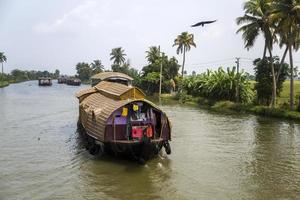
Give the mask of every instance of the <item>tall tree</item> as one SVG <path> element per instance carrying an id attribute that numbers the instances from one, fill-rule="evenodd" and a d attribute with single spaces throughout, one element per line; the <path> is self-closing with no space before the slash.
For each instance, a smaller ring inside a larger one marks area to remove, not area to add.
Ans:
<path id="1" fill-rule="evenodd" d="M 95 74 L 103 72 L 104 68 L 104 66 L 101 61 L 102 60 L 94 60 L 91 64 L 92 74 Z"/>
<path id="2" fill-rule="evenodd" d="M 244 40 L 245 44 L 245 48 L 249 49 L 254 46 L 254 44 L 260 33 L 262 33 L 264 37 L 265 45 L 263 55 L 263 59 L 265 59 L 267 50 L 269 54 L 271 62 L 272 80 L 272 97 L 271 106 L 275 108 L 276 102 L 276 81 L 272 51 L 273 47 L 273 44 L 276 39 L 275 35 L 274 30 L 271 23 L 270 24 L 269 16 L 271 9 L 271 4 L 272 0 L 248 0 L 244 5 L 244 9 L 245 13 L 244 16 L 237 18 L 237 24 L 242 26 L 238 29 L 237 33 L 242 32 L 242 36 Z"/>
<path id="3" fill-rule="evenodd" d="M 257 58 L 253 63 L 255 67 L 254 66 L 255 78 L 256 82 L 254 86 L 254 87 L 256 91 L 256 99 L 258 104 L 267 105 L 269 105 L 272 100 L 272 74 L 270 64 L 271 66 L 271 60 L 267 58 L 263 59 Z M 288 64 L 284 63 L 282 65 L 279 61 L 279 57 L 275 56 L 273 60 L 274 62 L 274 66 L 276 74 L 279 74 L 279 77 L 277 83 L 277 95 L 279 96 L 283 86 L 283 82 L 286 80 L 288 73 Z M 279 70 L 281 70 L 280 74 L 279 72 Z"/>
<path id="4" fill-rule="evenodd" d="M 58 78 L 60 74 L 60 71 L 57 69 L 56 68 L 54 75 L 55 78 Z"/>
<path id="5" fill-rule="evenodd" d="M 148 60 L 149 64 L 153 64 L 158 60 L 160 56 L 160 52 L 159 48 L 155 46 L 151 46 L 147 52 L 146 50 L 146 59 Z"/>
<path id="6" fill-rule="evenodd" d="M 4 52 L 0 52 L 0 61 L 2 65 L 2 68 L 1 73 L 2 71 L 1 76 L 1 81 L 3 82 L 4 75 L 3 68 L 3 62 L 6 62 L 7 60 L 6 55 L 5 57 Z"/>
<path id="7" fill-rule="evenodd" d="M 89 80 L 89 79 L 92 74 L 92 69 L 91 69 L 89 64 L 87 63 L 81 62 L 83 63 L 78 63 L 76 66 L 77 73 L 80 80 L 81 79 L 83 81 Z"/>
<path id="8" fill-rule="evenodd" d="M 300 20 L 300 4 L 299 0 L 274 0 L 272 6 L 273 4 L 273 11 L 271 15 L 270 16 L 271 19 L 276 22 L 281 33 L 281 36 L 284 37 L 283 42 L 286 46 L 289 52 L 290 68 L 290 109 L 292 110 L 294 107 L 294 76 L 293 71 L 294 73 L 293 60 L 293 49 L 296 50 L 299 48 L 299 42 L 300 26 L 299 28 Z"/>
<path id="9" fill-rule="evenodd" d="M 185 60 L 185 56 L 186 52 L 190 50 L 191 48 L 191 46 L 196 47 L 196 45 L 194 41 L 194 35 L 187 32 L 182 32 L 181 34 L 177 36 L 177 37 L 174 41 L 174 42 L 173 46 L 177 46 L 177 51 L 176 49 L 177 54 L 182 53 L 183 55 L 182 73 L 182 78 L 184 75 L 184 70 Z"/>
<path id="10" fill-rule="evenodd" d="M 174 80 L 175 77 L 178 76 L 178 71 L 180 67 L 180 65 L 178 63 L 177 59 L 175 57 L 171 57 L 169 60 L 167 56 L 165 57 L 167 58 L 163 58 L 163 77 L 168 80 Z"/>
<path id="11" fill-rule="evenodd" d="M 123 47 L 120 47 L 112 49 L 111 53 L 110 54 L 111 58 L 110 56 L 110 60 L 113 60 L 113 64 L 116 65 L 120 66 L 124 63 L 126 59 L 125 58 L 126 54 L 125 54 L 123 49 L 121 48 Z"/>

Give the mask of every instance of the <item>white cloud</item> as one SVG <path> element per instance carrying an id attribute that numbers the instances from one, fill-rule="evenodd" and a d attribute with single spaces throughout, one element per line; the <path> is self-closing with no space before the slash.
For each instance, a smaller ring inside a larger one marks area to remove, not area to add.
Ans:
<path id="1" fill-rule="evenodd" d="M 33 31 L 36 33 L 44 34 L 45 33 L 53 33 L 61 31 L 73 31 L 78 28 L 82 28 L 85 26 L 91 27 L 95 27 L 100 25 L 104 23 L 102 16 L 108 12 L 106 12 L 108 5 L 110 4 L 106 3 L 101 4 L 101 7 L 99 7 L 99 3 L 95 1 L 87 1 L 77 6 L 73 9 L 66 13 L 64 15 L 57 19 L 52 22 L 44 23 L 39 24 L 33 27 Z M 101 17 L 99 13 L 103 13 Z"/>

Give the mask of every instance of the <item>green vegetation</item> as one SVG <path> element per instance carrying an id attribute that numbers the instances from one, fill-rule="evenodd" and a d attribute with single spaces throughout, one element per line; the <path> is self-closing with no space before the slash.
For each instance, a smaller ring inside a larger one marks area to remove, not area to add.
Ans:
<path id="1" fill-rule="evenodd" d="M 123 47 L 120 47 L 112 49 L 111 53 L 110 54 L 111 58 L 110 56 L 110 60 L 113 60 L 113 65 L 121 66 L 121 65 L 125 63 L 125 58 L 126 54 L 125 54 L 123 49 L 121 48 Z"/>
<path id="2" fill-rule="evenodd" d="M 146 50 L 146 57 L 148 64 L 142 68 L 141 72 L 140 72 L 131 66 L 130 60 L 126 58 L 125 50 L 121 47 L 116 48 L 112 49 L 110 54 L 110 58 L 113 62 L 111 66 L 111 70 L 115 72 L 120 72 L 128 75 L 133 78 L 133 85 L 139 87 L 145 91 L 148 95 L 152 95 L 159 92 L 159 88 L 158 86 L 160 78 L 160 66 L 162 66 L 162 91 L 166 93 L 170 93 L 171 91 L 175 91 L 178 87 L 180 80 L 178 77 L 178 71 L 180 67 L 176 58 L 174 57 L 170 58 L 164 54 L 166 53 L 160 52 L 159 48 L 155 46 L 151 46 L 147 52 Z M 84 82 L 88 82 L 91 76 L 100 72 L 104 71 L 104 66 L 102 65 L 100 60 L 95 60 L 93 63 L 89 64 L 85 62 L 81 62 L 76 65 L 77 77 L 79 78 Z"/>
<path id="3" fill-rule="evenodd" d="M 284 107 L 285 105 L 289 105 L 289 101 L 290 83 L 290 81 L 288 80 L 283 83 L 283 89 L 278 100 L 279 107 Z M 296 105 L 299 101 L 300 93 L 300 82 L 299 80 L 295 80 L 297 81 L 294 81 L 294 89 L 295 95 L 294 102 Z"/>
<path id="4" fill-rule="evenodd" d="M 125 53 L 124 54 L 125 50 L 121 48 L 123 47 L 113 48 L 110 54 L 110 60 L 114 61 L 113 62 L 113 64 L 111 66 L 112 71 L 116 72 L 120 72 L 126 74 L 130 76 L 134 79 L 133 84 L 135 85 L 139 85 L 140 82 L 139 73 L 136 69 L 131 67 L 131 65 L 130 60 L 125 58 L 126 54 Z"/>
<path id="5" fill-rule="evenodd" d="M 238 98 L 241 103 L 251 103 L 253 99 L 254 94 L 251 88 L 251 84 L 247 81 L 245 74 L 241 73 L 236 73 L 235 68 L 231 69 L 227 68 L 227 72 L 220 68 L 217 71 L 213 71 L 209 70 L 205 73 L 200 74 L 196 76 L 192 76 L 184 78 L 183 83 L 183 88 L 187 93 L 188 95 L 192 95 L 197 97 L 200 96 L 208 99 L 211 101 L 217 101 L 224 100 L 235 101 L 237 98 L 237 94 L 240 94 Z M 237 89 L 239 92 L 237 93 Z"/>
<path id="6" fill-rule="evenodd" d="M 3 74 L 3 84 L 2 81 L 0 83 L 2 87 L 8 86 L 11 83 L 17 83 L 32 80 L 36 80 L 40 77 L 50 77 L 53 79 L 59 78 L 58 77 L 60 73 L 59 70 L 55 70 L 54 74 L 47 71 L 37 71 L 31 70 L 31 71 L 15 69 L 13 70 L 12 70 L 10 74 Z"/>
<path id="7" fill-rule="evenodd" d="M 5 81 L 1 81 L 0 84 L 0 88 L 1 88 L 5 87 L 9 85 L 9 82 Z"/>
<path id="8" fill-rule="evenodd" d="M 186 52 L 190 50 L 192 45 L 193 46 L 196 47 L 196 45 L 194 41 L 194 35 L 187 32 L 182 32 L 181 34 L 177 36 L 177 37 L 174 41 L 173 47 L 174 46 L 178 46 L 176 52 L 178 53 L 176 54 L 182 53 L 183 55 L 182 72 L 182 78 L 184 75 L 185 57 Z"/>
<path id="9" fill-rule="evenodd" d="M 271 65 L 272 81 L 272 88 L 271 92 L 272 92 L 271 106 L 275 108 L 276 100 L 276 82 L 274 66 L 272 61 L 273 59 L 272 50 L 275 38 L 275 36 L 272 30 L 272 26 L 267 19 L 270 11 L 271 10 L 270 5 L 270 1 L 266 0 L 249 0 L 244 4 L 245 15 L 241 17 L 237 18 L 237 25 L 247 24 L 238 29 L 237 33 L 243 32 L 243 37 L 245 44 L 245 48 L 249 49 L 254 46 L 255 41 L 261 32 L 264 37 L 265 45 L 262 60 L 266 59 L 266 55 L 267 49 L 269 52 L 269 60 L 271 60 L 270 67 Z"/>
<path id="10" fill-rule="evenodd" d="M 280 69 L 284 62 L 288 50 L 289 53 L 290 69 L 290 109 L 293 110 L 294 106 L 294 81 L 293 52 L 299 50 L 300 38 L 300 2 L 295 0 L 248 0 L 244 5 L 244 10 L 245 12 L 244 16 L 237 18 L 237 24 L 242 26 L 238 29 L 237 33 L 242 32 L 245 44 L 245 48 L 249 49 L 253 46 L 258 36 L 261 34 L 264 38 L 265 45 L 263 53 L 262 60 L 266 59 L 267 50 L 269 54 L 270 65 L 272 77 L 272 87 L 271 91 L 272 97 L 270 103 L 273 109 L 276 105 L 277 90 L 278 78 L 281 70 L 276 74 L 274 67 L 274 61 L 272 52 L 273 50 L 273 46 L 277 41 L 280 47 L 286 46 L 286 48 L 280 62 Z"/>
<path id="11" fill-rule="evenodd" d="M 6 62 L 7 60 L 6 56 L 5 56 L 4 52 L 0 52 L 0 61 L 2 66 L 1 75 L 1 80 L 0 87 L 4 87 L 10 84 L 6 83 L 8 82 L 4 82 L 4 77 L 3 66 L 3 62 Z"/>
<path id="12" fill-rule="evenodd" d="M 267 59 L 256 59 L 254 62 L 255 67 L 254 69 L 255 73 L 255 77 L 256 83 L 254 84 L 254 88 L 256 92 L 256 96 L 255 103 L 259 104 L 260 105 L 266 105 L 264 106 L 270 105 L 272 98 L 272 75 L 271 64 L 271 60 L 266 58 Z M 279 58 L 278 57 L 274 57 L 274 61 L 275 61 L 273 66 L 275 71 L 275 73 L 279 75 L 278 78 L 276 88 L 276 96 L 279 96 L 282 89 L 283 82 L 285 81 L 288 75 L 288 64 L 283 63 L 285 64 L 281 65 L 279 62 Z"/>
<path id="13" fill-rule="evenodd" d="M 259 105 L 252 103 L 240 104 L 242 103 L 236 103 L 232 101 L 224 100 L 215 101 L 214 99 L 209 99 L 204 97 L 191 95 L 187 94 L 187 92 L 179 93 L 176 95 L 168 95 L 166 94 L 162 95 L 163 100 L 175 100 L 183 104 L 197 106 L 218 112 L 233 113 L 237 112 L 242 113 L 247 113 L 254 114 L 262 116 L 296 120 L 300 120 L 300 106 L 299 108 L 300 103 L 299 99 L 300 95 L 300 82 L 298 79 L 295 83 L 295 93 L 297 97 L 293 102 L 298 105 L 297 111 L 291 111 L 287 108 L 289 108 L 289 93 L 290 81 L 285 81 L 282 85 L 282 91 L 280 97 L 278 98 L 278 102 L 279 106 L 276 108 L 272 108 L 268 106 Z M 256 82 L 254 81 L 249 81 L 251 87 L 254 91 L 254 89 Z"/>
<path id="14" fill-rule="evenodd" d="M 95 74 L 100 73 L 104 71 L 104 66 L 101 61 L 102 60 L 94 60 L 91 64 L 91 70 L 93 74 Z"/>
<path id="15" fill-rule="evenodd" d="M 176 58 L 174 57 L 169 58 L 165 53 L 161 52 L 158 47 L 152 45 L 146 53 L 146 58 L 148 61 L 148 65 L 144 66 L 140 75 L 140 80 L 137 86 L 143 89 L 147 94 L 152 95 L 159 92 L 159 88 L 158 86 L 160 78 L 160 66 L 162 66 L 162 92 L 169 93 L 176 90 L 180 81 L 178 77 L 178 71 L 180 67 Z"/>
<path id="16" fill-rule="evenodd" d="M 75 76 L 78 78 L 84 83 L 88 83 L 91 76 L 98 73 L 103 72 L 104 68 L 104 66 L 101 61 L 102 60 L 94 60 L 93 62 L 89 64 L 90 63 L 81 62 L 77 63 L 76 66 L 77 75 Z"/>
<path id="17" fill-rule="evenodd" d="M 198 106 L 202 108 L 217 112 L 226 113 L 245 113 L 258 115 L 266 117 L 271 117 L 284 119 L 295 120 L 300 120 L 300 112 L 296 111 L 291 111 L 284 108 L 272 108 L 268 106 L 264 106 L 249 104 L 241 104 L 230 101 L 211 101 L 208 99 L 201 97 L 194 97 L 190 95 L 186 95 L 185 93 L 181 93 L 175 96 L 169 95 L 162 95 L 163 100 L 168 102 L 172 100 L 178 101 L 183 104 L 193 106 Z M 300 91 L 300 87 L 297 89 Z M 300 86 L 300 82 L 299 85 Z"/>
<path id="18" fill-rule="evenodd" d="M 300 2 L 297 0 L 276 0 L 272 5 L 272 11 L 269 17 L 270 22 L 274 25 L 274 30 L 278 33 L 280 40 L 280 46 L 286 46 L 286 48 L 289 52 L 290 68 L 290 74 L 291 72 L 290 79 L 291 79 L 290 84 L 290 109 L 293 110 L 294 106 L 294 76 L 293 71 L 294 73 L 293 60 L 293 51 L 298 51 L 300 43 L 300 29 L 299 25 L 300 21 Z"/>

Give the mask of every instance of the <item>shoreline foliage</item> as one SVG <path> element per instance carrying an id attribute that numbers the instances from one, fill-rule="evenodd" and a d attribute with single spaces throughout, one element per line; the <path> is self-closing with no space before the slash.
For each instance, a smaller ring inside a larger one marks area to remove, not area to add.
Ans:
<path id="1" fill-rule="evenodd" d="M 187 94 L 198 97 L 204 97 L 210 100 L 216 101 L 225 100 L 231 101 L 235 101 L 237 94 L 237 84 L 240 86 L 238 87 L 239 93 L 239 98 L 241 103 L 251 103 L 254 97 L 254 93 L 248 80 L 246 75 L 242 72 L 243 73 L 236 73 L 235 67 L 231 68 L 233 69 L 228 68 L 225 72 L 221 67 L 215 71 L 207 70 L 207 72 L 198 75 L 192 76 L 187 77 L 183 79 L 183 89 L 186 90 Z"/>

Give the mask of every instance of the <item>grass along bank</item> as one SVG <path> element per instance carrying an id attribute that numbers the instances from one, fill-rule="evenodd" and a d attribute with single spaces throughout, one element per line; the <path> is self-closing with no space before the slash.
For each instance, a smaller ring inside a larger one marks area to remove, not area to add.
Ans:
<path id="1" fill-rule="evenodd" d="M 289 105 L 289 101 L 290 87 L 290 82 L 291 81 L 287 80 L 285 82 L 284 80 L 282 91 L 281 90 L 280 96 L 277 97 L 277 106 L 280 107 L 286 107 L 283 105 Z M 295 106 L 296 108 L 299 102 L 300 92 L 300 80 L 294 80 L 294 100 Z M 253 89 L 254 89 L 254 87 L 255 81 L 248 81 L 250 82 Z"/>
<path id="2" fill-rule="evenodd" d="M 5 87 L 9 85 L 9 82 L 5 81 L 0 81 L 0 88 L 1 88 Z"/>
<path id="3" fill-rule="evenodd" d="M 246 113 L 258 115 L 268 117 L 272 117 L 284 119 L 288 119 L 300 121 L 300 112 L 296 111 L 291 111 L 284 109 L 280 108 L 276 108 L 272 109 L 272 108 L 266 106 L 262 106 L 238 104 L 230 101 L 221 101 L 213 102 L 207 99 L 199 97 L 194 97 L 187 95 L 187 97 L 182 98 L 178 99 L 176 96 L 166 95 L 162 95 L 162 101 L 166 101 L 170 100 L 179 102 L 181 104 L 196 106 L 198 106 L 201 108 L 207 109 L 218 112 L 227 113 Z"/>
<path id="4" fill-rule="evenodd" d="M 273 109 L 267 106 L 262 106 L 250 104 L 239 104 L 229 101 L 212 101 L 202 97 L 194 97 L 190 95 L 177 95 L 162 94 L 162 100 L 165 101 L 171 100 L 176 101 L 182 104 L 188 105 L 192 105 L 211 110 L 218 112 L 229 113 L 246 113 L 258 115 L 262 116 L 279 118 L 284 119 L 288 119 L 300 121 L 300 112 L 296 111 L 292 111 L 288 110 L 289 98 L 290 81 L 285 81 L 283 85 L 283 89 L 281 93 L 280 97 L 278 97 L 277 107 Z M 296 80 L 294 86 L 295 84 L 295 98 L 294 100 L 295 104 L 296 109 L 299 103 L 300 89 L 300 80 Z M 254 80 L 252 83 L 254 87 Z"/>

